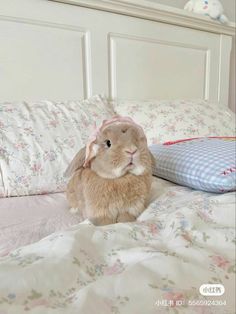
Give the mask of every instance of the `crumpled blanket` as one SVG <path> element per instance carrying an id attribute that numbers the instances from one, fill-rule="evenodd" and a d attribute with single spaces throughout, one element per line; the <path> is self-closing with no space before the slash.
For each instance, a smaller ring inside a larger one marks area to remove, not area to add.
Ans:
<path id="1" fill-rule="evenodd" d="M 122 223 L 99 227 L 94 226 L 88 221 L 78 224 L 63 232 L 53 234 L 36 243 L 18 249 L 0 259 L 0 314 L 38 313 L 75 314 L 160 314 L 165 313 L 184 314 L 233 314 L 235 308 L 234 297 L 235 263 L 235 192 L 219 195 L 197 191 L 171 184 L 159 179 L 157 183 L 159 187 L 159 194 L 137 221 L 132 223 Z M 202 296 L 198 290 L 202 284 L 222 284 L 226 292 L 221 296 Z"/>

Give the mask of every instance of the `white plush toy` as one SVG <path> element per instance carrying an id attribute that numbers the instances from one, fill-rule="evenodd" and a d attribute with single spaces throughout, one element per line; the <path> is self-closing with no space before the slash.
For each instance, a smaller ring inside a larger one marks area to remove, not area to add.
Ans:
<path id="1" fill-rule="evenodd" d="M 184 9 L 188 11 L 197 13 L 210 16 L 212 18 L 218 20 L 223 23 L 227 23 L 228 22 L 228 18 L 223 14 L 224 12 L 223 6 L 219 0 L 191 0 L 186 3 Z"/>

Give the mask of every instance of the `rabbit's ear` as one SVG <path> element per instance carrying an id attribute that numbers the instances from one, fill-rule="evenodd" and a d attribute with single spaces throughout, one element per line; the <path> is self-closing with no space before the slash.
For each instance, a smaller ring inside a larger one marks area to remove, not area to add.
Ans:
<path id="1" fill-rule="evenodd" d="M 86 147 L 84 147 L 77 153 L 70 164 L 66 170 L 64 174 L 65 177 L 69 177 L 73 175 L 74 172 L 83 167 L 83 165 L 85 161 Z"/>
<path id="2" fill-rule="evenodd" d="M 152 168 L 155 168 L 156 166 L 156 160 L 152 153 L 149 151 L 151 159 L 151 164 Z"/>
<path id="3" fill-rule="evenodd" d="M 88 144 L 87 143 L 86 149 L 86 153 L 85 160 L 83 166 L 85 168 L 90 167 L 91 163 L 91 160 L 95 158 L 97 154 L 98 150 L 98 146 L 99 147 L 95 142 L 96 141 L 93 141 Z"/>

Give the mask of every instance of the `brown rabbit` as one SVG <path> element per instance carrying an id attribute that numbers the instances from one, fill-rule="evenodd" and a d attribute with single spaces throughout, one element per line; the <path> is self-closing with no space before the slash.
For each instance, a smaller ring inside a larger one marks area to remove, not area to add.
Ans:
<path id="1" fill-rule="evenodd" d="M 73 175 L 68 184 L 66 194 L 70 205 L 73 209 L 77 209 L 82 213 L 83 217 L 88 219 L 97 225 L 104 225 L 119 222 L 124 222 L 133 221 L 143 212 L 147 205 L 150 190 L 152 182 L 152 162 L 156 162 L 148 149 L 146 137 L 141 127 L 135 123 L 130 118 L 117 116 L 112 119 L 104 122 L 87 146 L 80 150 L 74 158 L 66 171 L 66 175 Z"/>

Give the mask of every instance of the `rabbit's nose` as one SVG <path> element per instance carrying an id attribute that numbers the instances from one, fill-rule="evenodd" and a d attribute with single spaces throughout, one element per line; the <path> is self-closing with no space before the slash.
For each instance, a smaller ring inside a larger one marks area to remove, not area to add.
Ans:
<path id="1" fill-rule="evenodd" d="M 130 155 L 134 155 L 137 151 L 136 147 L 135 149 L 132 149 L 126 150 L 124 151 Z"/>

